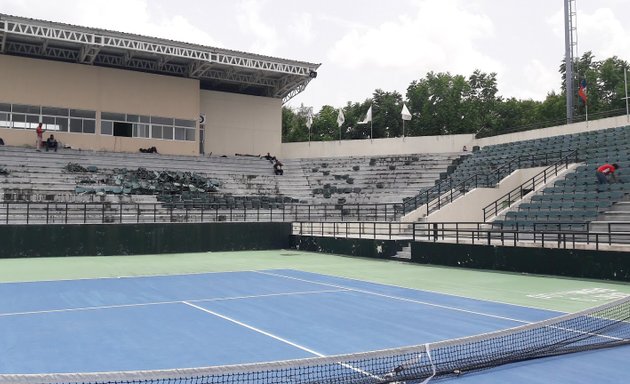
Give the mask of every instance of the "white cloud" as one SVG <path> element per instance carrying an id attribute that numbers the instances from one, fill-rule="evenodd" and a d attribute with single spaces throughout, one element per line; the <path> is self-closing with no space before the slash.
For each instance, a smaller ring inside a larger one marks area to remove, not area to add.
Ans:
<path id="1" fill-rule="evenodd" d="M 280 44 L 280 39 L 276 30 L 264 22 L 261 17 L 261 12 L 267 7 L 267 1 L 251 0 L 247 0 L 240 3 L 238 7 L 237 23 L 242 33 L 248 36 L 253 37 L 253 41 L 248 49 L 255 53 L 270 55 L 275 55 Z"/>
<path id="2" fill-rule="evenodd" d="M 293 22 L 288 27 L 289 32 L 289 36 L 293 36 L 299 41 L 305 44 L 309 44 L 313 41 L 315 36 L 313 29 L 312 17 L 310 13 L 303 13 L 298 16 L 294 18 Z"/>
<path id="3" fill-rule="evenodd" d="M 605 59 L 616 55 L 626 59 L 630 59 L 630 26 L 626 26 L 621 22 L 610 8 L 600 8 L 591 14 L 578 12 L 578 26 L 579 46 L 580 52 L 591 51 L 595 54 L 597 59 Z"/>
<path id="4" fill-rule="evenodd" d="M 398 69 L 413 69 L 420 74 L 430 70 L 443 71 L 451 71 L 455 73 L 468 73 L 477 68 L 487 71 L 498 71 L 503 67 L 500 63 L 477 50 L 474 45 L 474 40 L 492 37 L 494 30 L 492 21 L 485 15 L 472 12 L 465 6 L 465 2 L 457 0 L 424 0 L 416 3 L 417 11 L 413 16 L 399 16 L 397 20 L 385 22 L 377 26 L 368 28 L 364 30 L 354 29 L 350 31 L 336 43 L 329 53 L 329 60 L 345 67 L 358 69 L 375 65 L 383 68 Z"/>
<path id="5" fill-rule="evenodd" d="M 543 100 L 546 94 L 554 89 L 559 90 L 561 81 L 559 72 L 554 68 L 549 67 L 537 59 L 530 59 L 518 72 L 510 71 L 498 74 L 498 79 L 500 91 L 499 94 L 505 97 L 515 97 L 519 99 L 526 99 Z"/>
<path id="6" fill-rule="evenodd" d="M 595 10 L 591 13 L 578 10 L 577 15 L 577 25 L 578 55 L 580 56 L 585 52 L 592 51 L 598 61 L 614 56 L 618 56 L 625 59 L 630 59 L 630 25 L 625 26 L 612 9 L 608 8 L 600 8 Z M 562 9 L 548 19 L 548 24 L 550 24 L 555 35 L 560 36 L 564 39 L 564 14 Z"/>

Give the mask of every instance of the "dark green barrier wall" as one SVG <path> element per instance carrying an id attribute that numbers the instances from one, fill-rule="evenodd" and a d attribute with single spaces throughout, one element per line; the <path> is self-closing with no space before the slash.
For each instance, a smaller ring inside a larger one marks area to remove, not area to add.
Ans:
<path id="1" fill-rule="evenodd" d="M 329 253 L 354 256 L 380 258 L 388 258 L 394 256 L 398 250 L 404 246 L 392 240 L 350 239 L 343 239 L 324 237 L 292 236 L 291 241 L 292 248 L 307 251 Z M 408 241 L 403 244 L 408 245 Z"/>
<path id="2" fill-rule="evenodd" d="M 0 257 L 92 256 L 99 255 L 152 254 L 167 253 L 219 251 L 276 249 L 290 248 L 291 223 L 193 223 L 166 224 L 76 225 L 0 225 Z"/>
<path id="3" fill-rule="evenodd" d="M 630 281 L 630 253 L 606 251 L 554 249 L 515 247 L 485 246 L 477 245 L 438 243 L 417 242 L 412 244 L 412 262 L 480 269 L 497 270 L 524 273 L 540 274 L 625 281 Z"/>

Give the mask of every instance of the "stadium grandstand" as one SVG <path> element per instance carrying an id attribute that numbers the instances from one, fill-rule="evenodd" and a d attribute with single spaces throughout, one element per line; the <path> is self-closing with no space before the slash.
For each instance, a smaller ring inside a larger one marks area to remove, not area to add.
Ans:
<path id="1" fill-rule="evenodd" d="M 171 340 L 174 355 L 164 358 L 177 366 L 154 364 L 151 358 L 172 347 L 153 344 L 137 367 L 104 348 L 102 363 L 86 364 L 85 371 L 75 373 L 71 357 L 57 365 L 39 364 L 51 356 L 32 355 L 38 348 L 28 348 L 0 364 L 0 383 L 274 383 L 278 382 L 403 383 L 455 377 L 512 362 L 615 346 L 628 354 L 628 294 L 595 309 L 534 311 L 520 319 L 507 299 L 500 309 L 487 309 L 496 325 L 479 320 L 467 333 L 442 333 L 438 312 L 431 340 L 414 346 L 378 344 L 372 328 L 364 345 L 344 345 L 329 352 L 303 346 L 292 338 L 304 332 L 299 324 L 291 336 L 279 337 L 262 326 L 279 327 L 275 312 L 257 308 L 251 311 L 270 315 L 256 327 L 229 315 L 231 303 L 243 298 L 270 298 L 281 301 L 292 295 L 373 295 L 355 307 L 343 298 L 325 302 L 326 312 L 345 306 L 377 316 L 372 305 L 388 308 L 372 327 L 418 329 L 415 321 L 394 320 L 400 302 L 424 303 L 430 299 L 405 292 L 397 279 L 419 264 L 622 282 L 630 282 L 630 123 L 628 115 L 477 139 L 473 134 L 322 142 L 282 143 L 282 105 L 317 80 L 318 64 L 85 27 L 0 14 L 0 187 L 0 259 L 60 258 L 106 256 L 98 275 L 34 275 L 23 292 L 17 282 L 0 283 L 0 328 L 12 329 L 24 314 L 56 314 L 49 324 L 70 335 L 76 330 L 60 317 L 80 311 L 86 317 L 106 307 L 130 312 L 175 303 L 209 314 L 300 350 L 296 355 L 285 354 L 280 346 L 246 346 L 252 353 L 263 349 L 282 362 L 270 363 L 259 356 L 248 360 L 177 360 L 229 341 L 231 328 L 216 325 L 196 330 L 216 338 L 196 348 L 180 348 L 178 332 Z M 213 254 L 230 259 L 222 251 L 283 251 L 270 267 L 246 257 L 218 272 L 197 266 L 167 265 L 162 269 L 131 270 L 127 276 L 148 274 L 133 283 L 112 266 L 133 255 L 152 255 L 134 262 L 150 269 L 165 254 L 198 253 L 223 266 Z M 375 279 L 367 285 L 347 270 L 344 278 L 327 276 L 325 266 L 346 261 L 330 261 L 328 254 L 352 256 L 393 263 L 373 266 Z M 155 309 L 150 321 L 129 313 L 128 336 L 151 339 L 150 328 L 181 316 L 175 312 L 165 316 Z M 46 287 L 37 288 L 36 280 L 55 280 L 75 307 L 21 303 L 23 296 L 52 300 Z M 598 186 L 594 170 L 606 163 L 618 163 L 617 182 Z M 36 130 L 41 123 L 46 138 L 53 133 L 59 146 L 48 151 L 36 145 Z M 301 252 L 318 253 L 309 271 L 288 270 L 305 266 L 288 260 Z M 156 291 L 170 284 L 197 298 L 161 296 Z M 468 298 L 457 311 L 479 316 L 479 300 Z M 77 289 L 100 297 L 95 305 L 79 293 L 69 293 L 69 284 L 84 281 Z M 286 304 L 290 320 L 310 309 L 308 304 Z M 193 279 L 215 279 L 192 288 L 175 273 L 193 274 Z M 114 319 L 103 317 L 94 321 L 117 338 Z M 284 175 L 277 175 L 265 153 L 271 153 L 283 162 Z M 139 301 L 120 299 L 118 289 L 138 290 Z M 275 278 L 297 284 L 286 289 L 265 285 Z M 342 333 L 357 325 L 340 315 L 333 322 L 345 324 Z M 326 332 L 310 337 L 335 343 L 335 334 Z M 208 289 L 234 289 L 210 298 L 204 295 Z M 264 293 L 247 292 L 247 284 L 262 285 Z M 326 315 L 308 329 L 326 328 Z M 387 288 L 377 277 L 391 272 Z M 451 309 L 450 295 L 437 310 Z M 0 338 L 0 352 L 14 349 Z M 387 298 L 397 304 L 376 303 Z"/>

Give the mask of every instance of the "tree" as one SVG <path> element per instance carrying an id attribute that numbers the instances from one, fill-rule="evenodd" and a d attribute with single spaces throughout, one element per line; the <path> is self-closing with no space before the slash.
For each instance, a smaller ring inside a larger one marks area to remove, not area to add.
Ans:
<path id="1" fill-rule="evenodd" d="M 441 72 L 429 72 L 422 78 L 411 82 L 406 91 L 406 101 L 397 91 L 389 92 L 378 88 L 373 92 L 372 97 L 361 102 L 347 102 L 344 108 L 345 122 L 341 127 L 341 139 L 365 139 L 370 137 L 370 126 L 358 124 L 364 117 L 369 107 L 372 106 L 373 138 L 402 136 L 402 123 L 400 114 L 403 102 L 407 104 L 413 118 L 405 126 L 407 136 L 473 133 L 486 136 L 519 129 L 556 125 L 565 122 L 566 104 L 566 73 L 564 62 L 558 68 L 563 81 L 560 93 L 549 92 L 543 102 L 512 98 L 504 99 L 498 95 L 497 74 L 476 70 L 468 77 Z M 576 74 L 574 99 L 578 116 L 585 113 L 585 107 L 577 95 L 578 80 L 585 79 L 587 84 L 588 105 L 589 115 L 593 116 L 599 112 L 610 112 L 617 113 L 625 108 L 623 72 L 629 64 L 615 56 L 598 62 L 591 52 L 585 52 L 574 64 Z M 297 111 L 283 108 L 283 141 L 304 141 L 308 139 L 308 131 L 305 126 L 308 110 L 302 105 Z M 338 110 L 331 106 L 324 106 L 314 118 L 312 140 L 338 140 L 340 136 L 336 121 Z"/>
<path id="2" fill-rule="evenodd" d="M 374 138 L 380 138 L 397 137 L 402 136 L 402 122 L 400 112 L 402 108 L 402 96 L 397 92 L 386 92 L 380 89 L 374 90 L 372 101 L 373 131 Z"/>
<path id="3" fill-rule="evenodd" d="M 314 117 L 313 124 L 311 128 L 311 141 L 330 141 L 339 139 L 339 129 L 337 123 L 338 109 L 328 105 L 324 105 L 315 117 Z"/>

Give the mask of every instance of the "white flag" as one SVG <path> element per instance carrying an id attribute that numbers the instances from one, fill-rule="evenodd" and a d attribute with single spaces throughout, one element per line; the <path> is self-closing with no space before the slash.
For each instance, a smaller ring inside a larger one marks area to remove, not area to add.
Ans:
<path id="1" fill-rule="evenodd" d="M 341 127 L 345 121 L 345 118 L 342 110 L 340 107 L 339 112 L 337 119 L 337 123 L 339 127 Z"/>
<path id="2" fill-rule="evenodd" d="M 404 120 L 411 120 L 412 116 L 409 111 L 405 104 L 403 102 L 403 107 L 401 113 L 403 121 Z"/>
<path id="3" fill-rule="evenodd" d="M 309 112 L 307 116 L 306 126 L 310 129 L 312 125 L 313 121 L 313 116 L 311 112 Z"/>
<path id="4" fill-rule="evenodd" d="M 371 121 L 372 121 L 372 106 L 370 106 L 363 121 L 356 123 L 359 124 L 366 124 Z"/>

